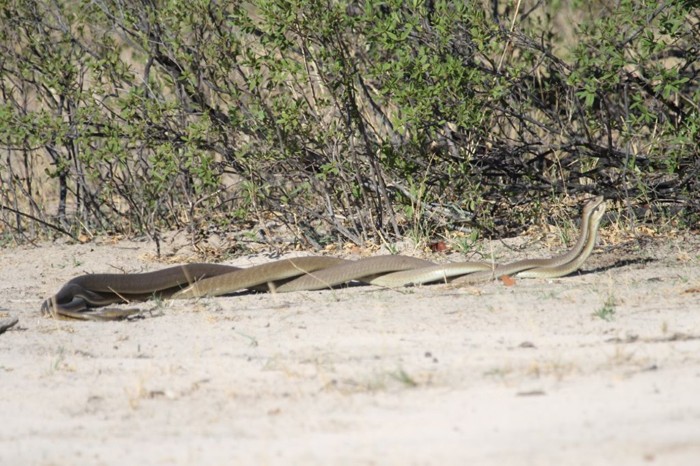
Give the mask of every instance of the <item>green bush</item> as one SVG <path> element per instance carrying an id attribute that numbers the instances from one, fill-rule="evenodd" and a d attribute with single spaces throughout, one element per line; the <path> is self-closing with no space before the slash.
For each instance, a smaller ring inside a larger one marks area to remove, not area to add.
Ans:
<path id="1" fill-rule="evenodd" d="M 689 224 L 696 222 L 700 206 L 698 191 L 700 110 L 698 8 L 695 2 L 517 2 L 517 8 L 497 2 L 256 0 L 252 2 L 84 0 L 20 0 L 3 3 L 0 30 L 0 148 L 0 216 L 7 232 L 39 237 L 51 228 L 76 236 L 92 232 L 156 233 L 161 228 L 202 228 L 208 223 L 239 228 L 271 217 L 292 226 L 303 242 L 346 239 L 359 243 L 466 221 L 501 233 L 513 224 L 513 206 L 583 193 L 601 193 L 631 205 L 650 205 Z"/>

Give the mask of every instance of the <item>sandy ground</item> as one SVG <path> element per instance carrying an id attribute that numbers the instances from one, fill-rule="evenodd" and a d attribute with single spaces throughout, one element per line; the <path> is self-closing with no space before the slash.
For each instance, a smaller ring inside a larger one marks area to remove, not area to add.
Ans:
<path id="1" fill-rule="evenodd" d="M 52 320 L 39 316 L 39 305 L 68 279 L 82 273 L 155 270 L 166 265 L 152 261 L 153 243 L 98 241 L 80 245 L 54 244 L 0 250 L 0 318 L 19 317 L 19 324 L 0 335 L 0 465 L 158 464 L 329 464 L 632 465 L 700 465 L 700 238 L 692 236 L 598 248 L 580 275 L 556 280 L 518 280 L 514 287 L 495 282 L 456 290 L 444 285 L 398 290 L 358 287 L 334 291 L 246 295 L 202 300 L 143 304 L 146 317 L 131 321 L 101 323 Z M 260 257 L 241 257 L 227 262 L 243 266 L 270 260 Z"/>

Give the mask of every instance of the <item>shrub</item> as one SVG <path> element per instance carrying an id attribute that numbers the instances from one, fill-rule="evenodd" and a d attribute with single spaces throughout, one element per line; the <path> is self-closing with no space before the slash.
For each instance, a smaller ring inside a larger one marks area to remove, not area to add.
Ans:
<path id="1" fill-rule="evenodd" d="M 0 82 L 0 146 L 4 152 L 0 167 L 0 218 L 15 235 L 41 236 L 50 227 L 74 236 L 95 231 L 156 234 L 160 228 L 201 228 L 211 222 L 236 228 L 273 217 L 288 225 L 306 243 L 344 238 L 358 243 L 466 221 L 503 233 L 512 222 L 512 206 L 584 193 L 602 193 L 611 198 L 661 208 L 690 224 L 697 221 L 700 160 L 698 152 L 700 21 L 696 2 L 604 2 L 517 2 L 517 9 L 478 2 L 366 0 L 362 1 L 262 0 L 248 2 L 83 0 L 25 0 L 2 3 Z"/>

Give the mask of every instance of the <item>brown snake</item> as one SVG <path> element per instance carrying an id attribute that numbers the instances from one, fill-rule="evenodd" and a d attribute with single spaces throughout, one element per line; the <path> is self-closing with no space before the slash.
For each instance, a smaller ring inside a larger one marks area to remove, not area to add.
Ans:
<path id="1" fill-rule="evenodd" d="M 76 277 L 64 285 L 56 295 L 44 301 L 42 311 L 45 315 L 92 320 L 111 320 L 125 317 L 139 311 L 119 309 L 92 311 L 91 308 L 117 303 L 144 300 L 155 296 L 169 298 L 188 298 L 229 294 L 240 290 L 263 289 L 275 292 L 282 292 L 330 288 L 353 281 L 388 287 L 394 287 L 450 281 L 455 284 L 469 284 L 487 280 L 504 275 L 516 274 L 521 277 L 550 278 L 565 276 L 578 270 L 593 250 L 599 225 L 606 208 L 603 196 L 598 196 L 584 206 L 579 237 L 575 245 L 564 254 L 546 259 L 529 259 L 501 265 L 484 262 L 460 262 L 437 264 L 421 259 L 398 255 L 376 256 L 353 261 L 325 256 L 301 257 L 281 260 L 246 268 L 215 264 L 188 264 L 171 267 L 154 272 L 127 274 L 92 274 Z"/>

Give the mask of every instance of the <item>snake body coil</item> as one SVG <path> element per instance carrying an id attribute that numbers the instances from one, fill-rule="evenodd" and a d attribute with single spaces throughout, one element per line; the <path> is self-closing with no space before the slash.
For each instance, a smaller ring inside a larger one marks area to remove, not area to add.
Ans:
<path id="1" fill-rule="evenodd" d="M 561 255 L 546 259 L 528 259 L 500 265 L 483 262 L 458 262 L 437 264 L 421 259 L 398 255 L 376 256 L 353 261 L 333 257 L 317 256 L 285 259 L 247 268 L 202 263 L 181 265 L 153 272 L 129 274 L 93 274 L 76 277 L 64 285 L 56 295 L 43 302 L 42 311 L 45 315 L 92 320 L 109 320 L 130 315 L 134 310 L 104 310 L 94 311 L 89 309 L 114 303 L 142 300 L 155 296 L 170 298 L 186 298 L 223 295 L 246 289 L 265 289 L 277 292 L 284 292 L 330 288 L 352 281 L 387 287 L 394 287 L 451 281 L 456 285 L 471 284 L 505 275 L 533 278 L 553 278 L 568 275 L 578 270 L 591 254 L 595 244 L 597 233 L 605 208 L 604 197 L 598 196 L 584 206 L 578 241 L 570 250 Z"/>

